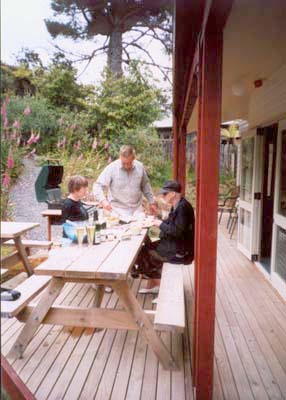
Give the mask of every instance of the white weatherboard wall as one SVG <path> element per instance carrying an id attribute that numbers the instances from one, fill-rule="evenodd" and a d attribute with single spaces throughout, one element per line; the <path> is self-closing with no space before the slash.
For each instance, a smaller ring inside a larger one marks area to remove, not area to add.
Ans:
<path id="1" fill-rule="evenodd" d="M 283 65 L 280 69 L 273 74 L 271 78 L 263 81 L 263 86 L 254 90 L 250 98 L 249 113 L 249 124 L 251 127 L 264 126 L 271 123 L 286 118 L 286 65 Z"/>

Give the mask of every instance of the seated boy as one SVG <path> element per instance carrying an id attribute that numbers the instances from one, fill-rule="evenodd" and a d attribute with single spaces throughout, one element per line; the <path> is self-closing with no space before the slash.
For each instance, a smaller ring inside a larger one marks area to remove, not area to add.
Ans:
<path id="1" fill-rule="evenodd" d="M 65 200 L 63 204 L 62 214 L 63 228 L 63 237 L 71 239 L 73 241 L 77 241 L 76 228 L 77 222 L 82 221 L 88 221 L 88 212 L 84 207 L 81 201 L 86 195 L 88 186 L 88 180 L 84 177 L 79 175 L 70 177 L 68 184 L 68 188 L 69 194 Z"/>

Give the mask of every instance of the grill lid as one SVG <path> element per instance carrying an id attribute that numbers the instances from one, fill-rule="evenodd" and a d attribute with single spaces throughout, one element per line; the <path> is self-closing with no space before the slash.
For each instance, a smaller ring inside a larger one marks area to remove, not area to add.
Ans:
<path id="1" fill-rule="evenodd" d="M 40 172 L 37 178 L 35 183 L 35 187 L 36 197 L 38 202 L 49 202 L 48 190 L 55 189 L 61 190 L 59 187 L 62 181 L 64 169 L 63 166 L 57 165 L 46 165 L 42 167 Z"/>

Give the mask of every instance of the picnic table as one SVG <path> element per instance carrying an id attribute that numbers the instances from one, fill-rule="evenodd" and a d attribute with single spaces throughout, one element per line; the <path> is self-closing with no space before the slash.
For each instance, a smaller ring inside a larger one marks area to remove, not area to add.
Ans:
<path id="1" fill-rule="evenodd" d="M 140 235 L 133 236 L 128 240 L 114 240 L 95 245 L 70 246 L 57 249 L 51 251 L 48 259 L 38 266 L 34 274 L 50 278 L 48 285 L 44 291 L 37 305 L 26 306 L 26 322 L 10 353 L 22 357 L 24 350 L 35 333 L 41 323 L 57 324 L 71 326 L 98 328 L 124 329 L 139 330 L 144 336 L 165 369 L 175 369 L 176 365 L 171 355 L 154 328 L 152 321 L 152 316 L 143 310 L 128 284 L 128 274 L 134 263 L 145 238 L 147 230 L 143 229 Z M 98 286 L 92 307 L 88 308 L 63 306 L 52 306 L 66 282 L 86 283 L 90 284 L 94 283 Z M 125 309 L 115 310 L 100 308 L 105 286 L 110 286 L 115 291 Z"/>
<path id="2" fill-rule="evenodd" d="M 1 243 L 12 239 L 17 250 L 18 251 L 14 253 L 2 260 L 4 264 L 9 264 L 9 261 L 15 260 L 17 259 L 22 261 L 28 275 L 33 275 L 33 269 L 28 259 L 27 253 L 22 241 L 22 235 L 31 230 L 39 226 L 39 223 L 14 222 L 5 221 L 1 221 Z"/>

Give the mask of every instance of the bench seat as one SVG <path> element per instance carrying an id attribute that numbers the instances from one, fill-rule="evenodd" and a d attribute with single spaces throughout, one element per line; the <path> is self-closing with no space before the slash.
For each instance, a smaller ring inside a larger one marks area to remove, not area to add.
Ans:
<path id="1" fill-rule="evenodd" d="M 23 241 L 22 239 L 22 243 L 25 248 L 45 248 L 50 249 L 53 243 L 52 241 L 48 241 L 32 240 L 28 240 L 24 239 Z M 13 239 L 11 239 L 4 242 L 3 245 L 10 246 L 14 246 L 15 244 Z"/>
<path id="2" fill-rule="evenodd" d="M 157 308 L 154 321 L 154 326 L 156 330 L 174 332 L 183 332 L 185 328 L 185 310 L 184 295 L 183 272 L 184 265 L 173 264 L 169 263 L 164 263 L 163 266 L 160 286 L 159 295 L 157 301 Z"/>
<path id="3" fill-rule="evenodd" d="M 32 275 L 22 283 L 14 289 L 20 292 L 21 294 L 20 298 L 14 301 L 1 301 L 1 317 L 10 318 L 15 316 L 34 298 L 46 287 L 52 278 L 49 276 L 44 276 Z"/>

